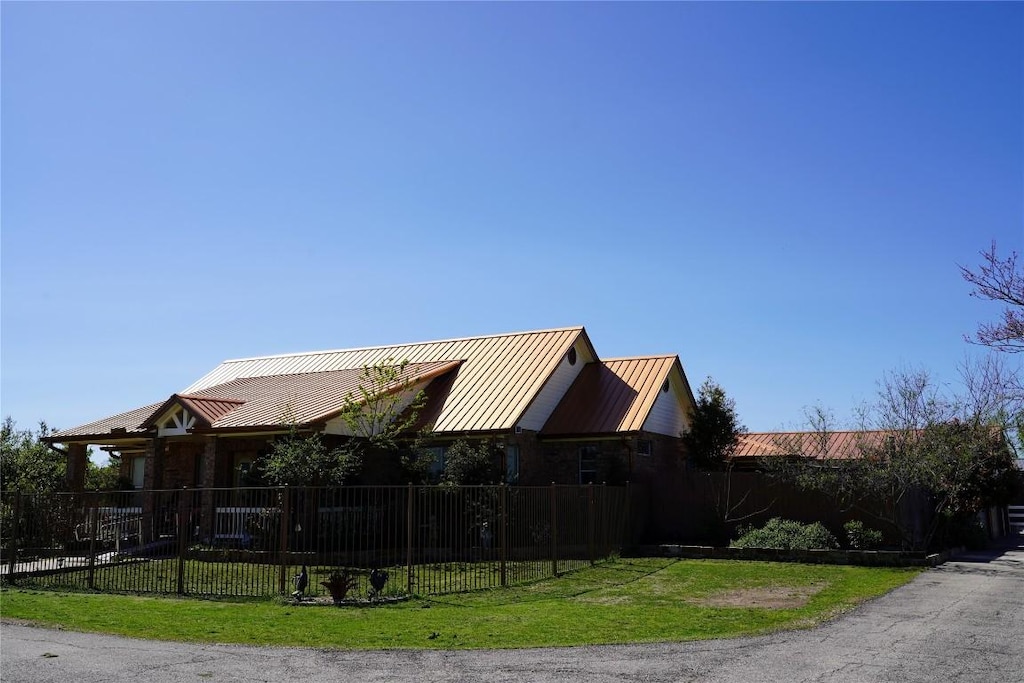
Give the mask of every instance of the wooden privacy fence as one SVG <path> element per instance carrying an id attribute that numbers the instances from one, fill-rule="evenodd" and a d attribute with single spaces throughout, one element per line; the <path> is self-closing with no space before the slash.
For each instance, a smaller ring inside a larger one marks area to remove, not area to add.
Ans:
<path id="1" fill-rule="evenodd" d="M 409 486 L 298 488 L 293 487 L 35 494 L 1 493 L 0 512 L 4 580 L 40 586 L 122 592 L 170 593 L 222 596 L 266 596 L 290 593 L 301 566 L 308 566 L 310 595 L 325 593 L 320 583 L 333 573 L 345 573 L 353 579 L 352 597 L 370 594 L 369 576 L 372 571 L 386 572 L 388 581 L 375 595 L 436 594 L 503 586 L 558 574 L 590 564 L 619 551 L 627 542 L 629 488 L 598 485 L 531 487 L 495 486 Z"/>

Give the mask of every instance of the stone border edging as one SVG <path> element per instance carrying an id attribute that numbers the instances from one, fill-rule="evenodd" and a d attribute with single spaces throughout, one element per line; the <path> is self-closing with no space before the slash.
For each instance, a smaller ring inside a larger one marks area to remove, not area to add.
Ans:
<path id="1" fill-rule="evenodd" d="M 937 553 L 890 551 L 826 550 L 786 550 L 763 548 L 741 548 L 663 544 L 657 545 L 638 546 L 623 552 L 623 557 L 674 557 L 690 559 L 719 559 L 853 565 L 862 566 L 907 566 L 934 567 L 945 563 L 955 551 L 945 551 Z"/>

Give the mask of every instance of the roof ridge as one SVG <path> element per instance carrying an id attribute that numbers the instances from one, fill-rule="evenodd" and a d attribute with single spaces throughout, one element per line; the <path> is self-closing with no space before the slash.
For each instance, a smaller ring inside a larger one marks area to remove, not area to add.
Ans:
<path id="1" fill-rule="evenodd" d="M 437 344 L 495 338 L 533 335 L 569 331 L 583 331 L 585 326 L 579 325 L 538 330 L 480 335 L 413 342 L 403 342 L 370 346 L 287 353 L 222 360 L 220 365 L 258 360 L 266 360 L 278 358 L 290 358 L 331 354 L 367 351 L 395 347 L 418 346 L 429 344 Z"/>
<path id="2" fill-rule="evenodd" d="M 197 394 L 191 394 L 176 393 L 171 396 L 190 400 L 211 401 L 233 402 L 241 404 L 245 403 L 246 401 L 239 399 L 215 396 L 205 396 Z"/>
<path id="3" fill-rule="evenodd" d="M 601 358 L 598 362 L 605 363 L 615 361 L 638 360 L 661 359 L 670 359 L 677 358 L 679 354 L 644 354 L 646 355 L 627 356 L 623 356 L 607 358 Z"/>

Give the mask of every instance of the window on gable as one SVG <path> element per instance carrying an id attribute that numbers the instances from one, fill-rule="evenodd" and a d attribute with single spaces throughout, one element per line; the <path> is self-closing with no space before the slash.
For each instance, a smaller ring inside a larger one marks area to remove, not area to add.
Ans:
<path id="1" fill-rule="evenodd" d="M 637 441 L 637 454 L 643 456 L 651 456 L 653 453 L 653 442 L 648 439 L 641 439 Z"/>
<path id="2" fill-rule="evenodd" d="M 161 429 L 169 430 L 181 428 L 182 416 L 183 411 L 179 408 L 175 408 L 166 418 L 160 426 Z"/>
<path id="3" fill-rule="evenodd" d="M 597 476 L 598 454 L 598 447 L 594 445 L 580 446 L 578 451 L 579 459 L 579 480 L 580 484 L 584 484 L 595 483 Z"/>
<path id="4" fill-rule="evenodd" d="M 159 426 L 160 433 L 180 434 L 184 434 L 195 425 L 196 418 L 180 407 L 176 407 L 165 419 Z"/>

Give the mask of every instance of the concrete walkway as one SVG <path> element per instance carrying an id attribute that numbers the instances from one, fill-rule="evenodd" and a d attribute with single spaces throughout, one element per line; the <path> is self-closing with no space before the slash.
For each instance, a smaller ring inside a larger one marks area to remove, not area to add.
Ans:
<path id="1" fill-rule="evenodd" d="M 720 681 L 725 682 L 790 681 L 930 681 L 1024 682 L 1024 541 L 1024 537 L 998 552 L 966 555 L 921 575 L 910 584 L 818 628 L 754 638 L 670 644 L 497 651 L 427 651 L 355 652 L 176 644 L 31 628 L 4 623 L 0 640 L 0 673 L 4 682 L 83 682 L 271 681 L 300 680 L 306 683 L 325 681 L 530 681 Z"/>

